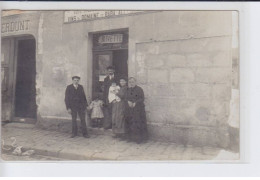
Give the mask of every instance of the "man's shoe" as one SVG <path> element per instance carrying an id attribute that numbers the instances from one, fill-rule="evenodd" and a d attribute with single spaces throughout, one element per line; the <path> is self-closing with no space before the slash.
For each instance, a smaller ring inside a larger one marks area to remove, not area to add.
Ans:
<path id="1" fill-rule="evenodd" d="M 120 136 L 116 135 L 111 136 L 116 139 L 119 138 L 119 137 Z"/>
<path id="2" fill-rule="evenodd" d="M 133 140 L 129 138 L 125 140 L 128 142 L 133 142 Z"/>
<path id="3" fill-rule="evenodd" d="M 76 135 L 71 135 L 70 138 L 72 138 L 76 137 Z"/>
<path id="4" fill-rule="evenodd" d="M 105 130 L 112 129 L 112 126 L 108 126 L 110 127 L 104 127 Z"/>
<path id="5" fill-rule="evenodd" d="M 89 138 L 91 137 L 87 134 L 83 135 L 84 138 Z"/>

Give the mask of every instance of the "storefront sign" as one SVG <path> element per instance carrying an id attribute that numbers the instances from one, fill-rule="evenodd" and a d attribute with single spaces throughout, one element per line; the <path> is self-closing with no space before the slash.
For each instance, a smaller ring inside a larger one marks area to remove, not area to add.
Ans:
<path id="1" fill-rule="evenodd" d="M 109 43 L 122 43 L 123 41 L 123 34 L 113 34 L 111 35 L 101 35 L 98 40 L 98 41 L 100 44 Z"/>
<path id="2" fill-rule="evenodd" d="M 16 32 L 29 30 L 29 24 L 30 20 L 24 20 L 20 21 L 15 21 L 6 23 L 2 23 L 1 28 L 1 33 Z"/>
<path id="3" fill-rule="evenodd" d="M 93 50 L 105 50 L 120 49 L 124 49 L 128 48 L 128 31 L 120 31 L 116 32 L 111 32 L 95 34 L 93 36 Z"/>
<path id="4" fill-rule="evenodd" d="M 145 11 L 65 11 L 64 16 L 64 22 L 67 23 L 82 21 L 91 20 L 95 20 L 95 19 L 111 17 L 115 16 L 119 16 L 143 12 Z"/>

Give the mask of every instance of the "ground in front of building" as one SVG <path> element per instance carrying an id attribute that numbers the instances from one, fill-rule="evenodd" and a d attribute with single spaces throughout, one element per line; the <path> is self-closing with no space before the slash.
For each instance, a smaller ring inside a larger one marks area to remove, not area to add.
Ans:
<path id="1" fill-rule="evenodd" d="M 212 161 L 225 160 L 238 160 L 239 156 L 238 154 L 226 151 L 222 149 L 209 147 L 204 147 L 186 146 L 178 144 L 154 141 L 151 140 L 143 144 L 138 144 L 119 140 L 107 135 L 101 135 L 90 133 L 91 137 L 88 139 L 79 136 L 75 138 L 70 138 L 70 134 L 53 131 L 48 131 L 36 128 L 33 124 L 10 123 L 2 126 L 2 147 L 8 149 L 13 145 L 22 146 L 22 151 L 30 150 L 34 150 L 35 154 L 31 156 L 18 156 L 12 154 L 12 150 L 8 151 L 2 151 L 2 159 L 6 161 L 53 161 L 76 160 L 106 160 L 115 161 L 119 160 L 124 161 L 138 161 L 142 160 L 146 161 L 165 160 L 163 161 L 180 160 L 208 160 Z"/>

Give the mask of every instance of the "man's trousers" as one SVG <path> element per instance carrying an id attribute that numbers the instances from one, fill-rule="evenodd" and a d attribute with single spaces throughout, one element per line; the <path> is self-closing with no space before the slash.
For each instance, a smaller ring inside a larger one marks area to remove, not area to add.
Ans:
<path id="1" fill-rule="evenodd" d="M 83 135 L 86 135 L 87 133 L 86 123 L 85 118 L 85 114 L 86 114 L 84 110 L 76 109 L 71 109 L 72 121 L 72 133 L 73 135 L 77 135 L 78 130 L 77 123 L 77 115 L 79 115 L 81 123 L 81 130 Z"/>

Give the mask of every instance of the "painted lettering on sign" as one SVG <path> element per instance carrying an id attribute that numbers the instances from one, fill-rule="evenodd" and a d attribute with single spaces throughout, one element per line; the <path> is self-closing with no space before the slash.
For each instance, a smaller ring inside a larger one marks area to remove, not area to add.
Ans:
<path id="1" fill-rule="evenodd" d="M 96 34 L 93 35 L 93 50 L 97 50 L 120 49 L 126 49 L 128 46 L 128 31 L 124 30 L 121 31 L 113 32 L 100 33 Z"/>
<path id="2" fill-rule="evenodd" d="M 103 35 L 99 37 L 98 42 L 98 43 L 102 44 L 107 43 L 122 43 L 123 41 L 123 34 L 114 34 L 110 35 Z"/>
<path id="3" fill-rule="evenodd" d="M 1 28 L 1 33 L 16 32 L 20 31 L 24 31 L 29 30 L 29 24 L 30 20 L 25 20 L 21 21 L 15 21 L 6 23 L 2 23 Z"/>
<path id="4" fill-rule="evenodd" d="M 75 22 L 79 21 L 92 20 L 102 18 L 117 16 L 132 14 L 136 13 L 145 12 L 143 11 L 65 11 L 64 14 L 64 22 L 67 23 Z"/>

